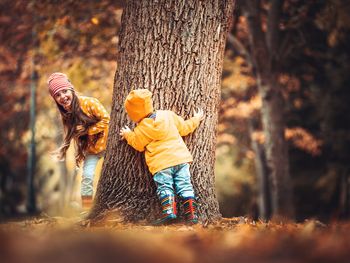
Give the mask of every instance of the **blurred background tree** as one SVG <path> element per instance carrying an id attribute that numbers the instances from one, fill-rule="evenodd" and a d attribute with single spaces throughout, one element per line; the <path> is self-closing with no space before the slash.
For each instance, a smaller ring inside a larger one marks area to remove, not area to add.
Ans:
<path id="1" fill-rule="evenodd" d="M 57 112 L 47 91 L 46 80 L 51 72 L 60 71 L 67 73 L 78 91 L 99 98 L 109 111 L 116 63 L 118 37 L 123 1 L 85 1 L 83 5 L 76 1 L 60 1 L 50 0 L 34 1 L 2 0 L 0 4 L 0 79 L 1 125 L 0 166 L 0 217 L 6 217 L 25 212 L 28 147 L 30 137 L 29 128 L 30 78 L 34 66 L 38 73 L 36 135 L 36 157 L 35 185 L 38 210 L 53 214 L 62 214 L 66 205 L 75 198 L 74 192 L 70 195 L 73 180 L 79 182 L 79 171 L 75 177 L 76 172 L 72 155 L 68 156 L 66 162 L 58 164 L 51 159 L 49 152 L 57 148 L 63 138 Z M 285 0 L 282 6 L 279 26 L 282 63 L 280 63 L 278 80 L 284 100 L 284 120 L 286 124 L 285 134 L 288 140 L 290 172 L 294 197 L 293 202 L 297 220 L 314 217 L 324 220 L 338 219 L 349 216 L 349 169 L 348 160 L 350 156 L 349 138 L 350 108 L 349 104 L 350 64 L 348 43 L 350 39 L 350 3 L 342 0 L 315 1 Z M 257 91 L 256 72 L 251 56 L 247 20 L 243 14 L 242 8 L 238 5 L 235 11 L 231 36 L 228 40 L 225 56 L 216 163 L 216 184 L 222 216 L 249 215 L 255 217 L 270 217 L 267 208 L 265 216 L 261 209 L 261 190 L 264 183 L 258 180 L 264 173 L 264 151 L 259 154 L 265 140 L 260 119 L 261 99 Z M 261 29 L 265 32 L 270 1 L 260 1 Z M 265 195 L 265 206 L 269 204 L 269 188 Z M 32 39 L 34 26 L 37 33 L 37 39 Z"/>
<path id="2" fill-rule="evenodd" d="M 298 220 L 313 216 L 326 220 L 349 215 L 348 165 L 345 160 L 349 154 L 349 138 L 346 134 L 349 108 L 344 101 L 349 99 L 348 85 L 349 77 L 344 72 L 349 71 L 349 50 L 346 45 L 349 38 L 349 4 L 342 1 L 284 1 L 279 25 L 281 49 L 276 55 L 284 57 L 280 64 L 279 84 L 281 85 L 285 106 L 284 116 L 286 124 L 285 135 L 289 143 L 289 162 L 294 195 L 294 203 Z M 241 5 L 236 10 L 237 17 L 227 49 L 227 71 L 223 75 L 222 103 L 224 107 L 233 106 L 230 111 L 224 111 L 222 115 L 222 128 L 219 132 L 229 139 L 230 143 L 219 144 L 218 151 L 224 146 L 233 145 L 230 149 L 241 148 L 242 155 L 235 162 L 242 163 L 251 157 L 251 165 L 256 154 L 250 146 L 254 140 L 264 142 L 264 135 L 258 130 L 250 135 L 251 123 L 256 121 L 256 115 L 260 114 L 260 98 L 256 98 L 257 88 L 254 80 L 255 70 L 250 54 L 249 33 L 246 17 L 242 13 Z M 255 216 L 260 191 L 255 184 L 249 184 L 248 189 L 234 196 L 245 201 L 244 195 L 255 196 L 246 205 L 251 204 L 252 209 L 246 206 L 245 212 Z M 262 28 L 265 33 L 270 1 L 258 1 L 261 14 Z M 247 178 L 245 171 L 240 171 L 242 178 Z M 218 169 L 218 179 L 221 173 Z M 227 135 L 234 135 L 230 139 Z M 221 180 L 218 184 L 219 192 Z"/>

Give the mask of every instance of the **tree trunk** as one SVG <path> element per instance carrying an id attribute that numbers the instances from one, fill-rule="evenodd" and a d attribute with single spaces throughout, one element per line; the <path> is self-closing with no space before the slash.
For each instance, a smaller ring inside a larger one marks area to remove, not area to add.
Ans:
<path id="1" fill-rule="evenodd" d="M 272 204 L 273 216 L 294 219 L 294 211 L 291 182 L 289 171 L 289 161 L 287 145 L 285 138 L 284 131 L 285 127 L 283 109 L 283 98 L 275 80 L 273 74 L 265 77 L 265 81 L 259 79 L 259 90 L 263 97 L 262 114 L 262 119 L 266 141 L 265 144 L 267 161 L 272 183 L 271 191 L 272 197 Z"/>
<path id="2" fill-rule="evenodd" d="M 267 162 L 272 182 L 271 192 L 272 196 L 272 208 L 273 216 L 294 219 L 294 211 L 291 182 L 289 171 L 289 162 L 287 145 L 284 134 L 285 125 L 284 116 L 283 98 L 277 81 L 278 69 L 279 18 L 283 1 L 275 0 L 271 1 L 268 17 L 268 26 L 266 34 L 262 31 L 260 16 L 260 1 L 256 0 L 244 1 L 244 10 L 248 22 L 250 33 L 250 41 L 252 48 L 252 56 L 256 70 L 257 80 L 260 95 L 262 98 L 262 120 L 265 137 L 266 138 L 265 145 Z"/>
<path id="3" fill-rule="evenodd" d="M 255 158 L 254 159 L 258 185 L 258 199 L 259 217 L 264 220 L 269 220 L 271 216 L 271 199 L 270 182 L 268 169 L 266 161 L 266 155 L 265 151 L 264 146 L 255 139 L 253 135 L 254 131 L 257 130 L 257 119 L 253 116 L 249 123 L 249 126 L 251 141 L 252 148 L 255 154 Z"/>
<path id="4" fill-rule="evenodd" d="M 340 184 L 339 199 L 339 210 L 341 219 L 345 219 L 349 218 L 350 211 L 349 200 L 350 191 L 349 190 L 349 170 L 347 169 L 339 169 Z"/>
<path id="5" fill-rule="evenodd" d="M 221 78 L 225 40 L 233 10 L 233 1 L 216 0 L 210 1 L 175 1 L 137 0 L 129 1 L 123 12 L 119 46 L 118 67 L 114 84 L 113 101 L 107 150 L 96 195 L 96 201 L 90 217 L 97 218 L 107 210 L 116 209 L 125 221 L 153 220 L 159 216 L 160 204 L 157 198 L 154 183 L 144 161 L 143 154 L 137 152 L 119 139 L 119 129 L 126 124 L 133 126 L 127 116 L 123 106 L 126 96 L 132 89 L 147 88 L 153 92 L 154 108 L 172 110 L 185 118 L 192 116 L 194 108 L 201 107 L 205 110 L 205 119 L 194 133 L 186 137 L 185 141 L 194 157 L 194 161 L 191 165 L 192 182 L 198 199 L 200 221 L 211 222 L 221 217 L 214 187 L 214 171 L 215 153 Z"/>
<path id="6" fill-rule="evenodd" d="M 31 137 L 28 154 L 28 159 L 27 168 L 28 172 L 27 183 L 27 200 L 26 204 L 28 214 L 33 214 L 37 212 L 36 196 L 36 192 L 34 184 L 36 167 L 36 143 L 35 139 L 36 129 L 35 125 L 36 121 L 36 92 L 38 80 L 38 72 L 34 69 L 31 76 L 31 84 L 30 89 L 31 87 L 30 108 L 30 127 Z M 33 69 L 35 64 L 33 60 Z"/>
<path id="7" fill-rule="evenodd" d="M 67 167 L 67 162 L 66 158 L 63 162 L 59 162 L 58 164 L 59 176 L 59 187 L 60 197 L 59 201 L 58 208 L 60 212 L 63 212 L 67 204 L 67 200 L 70 200 L 70 196 L 66 194 L 69 192 L 67 190 L 69 186 L 68 181 L 69 183 L 69 178 L 68 174 L 69 174 Z M 57 132 L 55 138 L 55 140 L 58 148 L 62 140 L 62 135 L 60 132 L 62 127 L 59 124 L 59 117 L 55 122 L 55 129 Z"/>

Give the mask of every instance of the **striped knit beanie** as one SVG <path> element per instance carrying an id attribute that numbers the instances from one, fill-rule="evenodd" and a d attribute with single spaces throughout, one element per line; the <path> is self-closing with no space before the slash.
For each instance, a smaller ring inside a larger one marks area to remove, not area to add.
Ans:
<path id="1" fill-rule="evenodd" d="M 56 96 L 55 95 L 55 94 L 64 89 L 67 89 L 74 90 L 73 86 L 69 80 L 66 74 L 58 72 L 54 72 L 56 73 L 51 74 L 47 82 L 49 91 L 52 97 Z"/>

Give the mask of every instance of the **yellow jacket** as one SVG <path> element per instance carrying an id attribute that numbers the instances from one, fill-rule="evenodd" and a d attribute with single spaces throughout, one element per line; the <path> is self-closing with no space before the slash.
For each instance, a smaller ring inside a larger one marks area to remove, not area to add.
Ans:
<path id="1" fill-rule="evenodd" d="M 185 136 L 194 131 L 198 126 L 201 120 L 197 117 L 193 117 L 185 121 L 183 118 L 170 111 L 156 111 L 156 119 L 144 118 L 139 122 L 134 130 L 123 134 L 129 145 L 141 152 L 145 151 L 146 162 L 150 171 L 153 175 L 163 169 L 183 163 L 192 162 L 193 160 L 192 156 L 184 142 L 181 136 Z"/>
<path id="2" fill-rule="evenodd" d="M 108 128 L 110 117 L 108 113 L 100 102 L 95 98 L 82 96 L 78 96 L 80 104 L 81 109 L 86 115 L 90 117 L 95 116 L 101 120 L 88 128 L 88 144 L 87 153 L 98 154 L 106 149 L 106 145 L 108 132 Z M 96 140 L 96 136 L 99 138 Z"/>

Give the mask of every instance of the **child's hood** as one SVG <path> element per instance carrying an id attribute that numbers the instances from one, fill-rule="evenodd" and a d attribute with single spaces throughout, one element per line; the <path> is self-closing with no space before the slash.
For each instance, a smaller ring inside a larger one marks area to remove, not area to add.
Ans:
<path id="1" fill-rule="evenodd" d="M 153 112 L 153 108 L 152 93 L 147 89 L 139 89 L 135 90 L 132 90 L 128 95 L 124 103 L 125 108 L 127 112 L 127 113 L 132 120 L 137 123 L 149 114 Z"/>
<path id="2" fill-rule="evenodd" d="M 160 140 L 164 138 L 168 135 L 170 128 L 170 117 L 167 111 L 157 111 L 156 114 L 156 119 L 146 118 L 140 123 L 142 127 L 142 131 L 149 137 L 154 140 Z"/>

